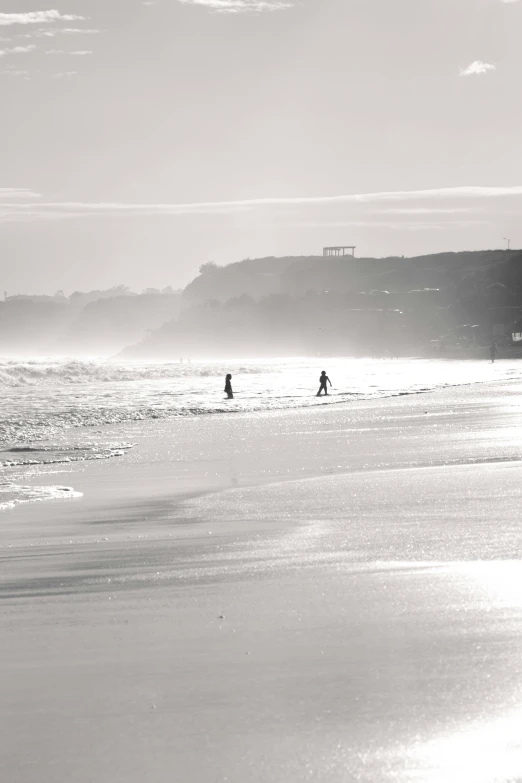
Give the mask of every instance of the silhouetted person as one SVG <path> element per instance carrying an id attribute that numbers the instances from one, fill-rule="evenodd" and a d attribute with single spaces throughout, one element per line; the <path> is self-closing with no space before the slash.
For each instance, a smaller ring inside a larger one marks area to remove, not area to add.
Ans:
<path id="1" fill-rule="evenodd" d="M 494 363 L 497 352 L 497 347 L 495 342 L 493 341 L 490 347 L 490 352 L 491 362 Z"/>
<path id="2" fill-rule="evenodd" d="M 320 387 L 318 392 L 316 396 L 320 396 L 323 391 L 325 395 L 328 395 L 327 386 L 327 381 L 332 386 L 331 382 L 329 378 L 326 374 L 326 371 L 323 370 L 319 379 L 320 383 Z"/>
<path id="3" fill-rule="evenodd" d="M 227 395 L 228 399 L 233 399 L 233 392 L 231 382 L 232 378 L 232 374 L 227 374 L 226 377 L 224 390 Z"/>

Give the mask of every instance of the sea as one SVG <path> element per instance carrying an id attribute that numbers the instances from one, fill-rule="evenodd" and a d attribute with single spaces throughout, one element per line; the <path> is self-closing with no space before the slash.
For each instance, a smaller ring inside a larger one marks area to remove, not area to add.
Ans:
<path id="1" fill-rule="evenodd" d="M 19 504 L 78 496 L 72 488 L 51 482 L 52 466 L 81 461 L 121 459 L 134 446 L 132 435 L 134 423 L 155 419 L 192 416 L 232 415 L 239 413 L 345 403 L 356 405 L 359 401 L 427 392 L 443 387 L 522 378 L 522 362 L 502 360 L 493 364 L 487 360 L 322 358 L 308 357 L 265 360 L 174 362 L 117 361 L 104 359 L 32 359 L 0 358 L 0 510 L 5 512 Z M 320 372 L 325 369 L 333 384 L 328 397 L 317 397 Z M 226 373 L 232 373 L 234 400 L 225 399 L 224 382 Z M 115 424 L 124 424 L 125 439 L 114 440 L 109 432 Z M 35 483 L 35 467 L 40 481 L 46 474 L 46 465 L 49 469 L 49 481 Z"/>

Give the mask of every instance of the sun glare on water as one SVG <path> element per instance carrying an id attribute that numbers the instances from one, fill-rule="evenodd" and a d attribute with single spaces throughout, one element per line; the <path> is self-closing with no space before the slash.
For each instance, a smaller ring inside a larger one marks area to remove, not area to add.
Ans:
<path id="1" fill-rule="evenodd" d="M 412 765 L 415 770 L 412 779 L 430 783 L 516 783 L 522 779 L 522 706 L 496 718 L 461 728 L 450 734 L 440 737 L 414 748 L 411 754 Z"/>
<path id="2" fill-rule="evenodd" d="M 428 783 L 519 783 L 522 779 L 522 692 L 519 692 L 518 683 L 514 683 L 514 692 L 510 698 L 510 705 L 503 714 L 468 723 L 432 740 L 416 745 L 406 753 L 414 771 L 412 779 Z M 459 569 L 488 610 L 493 608 L 497 611 L 507 610 L 506 623 L 514 609 L 517 616 L 522 605 L 522 569 L 520 561 L 510 561 L 463 563 Z M 488 712 L 488 705 L 484 704 L 484 712 Z"/>

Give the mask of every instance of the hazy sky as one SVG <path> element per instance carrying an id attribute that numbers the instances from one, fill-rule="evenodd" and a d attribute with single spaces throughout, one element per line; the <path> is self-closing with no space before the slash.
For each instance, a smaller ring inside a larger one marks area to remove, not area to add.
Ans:
<path id="1" fill-rule="evenodd" d="M 506 247 L 505 236 L 521 247 L 522 171 L 521 136 L 522 0 L 148 0 L 0 0 L 0 290 L 32 292 L 83 289 L 125 283 L 135 288 L 186 284 L 205 260 L 225 263 L 255 256 L 318 254 L 326 244 L 356 244 L 358 255 L 418 254 L 448 250 Z"/>

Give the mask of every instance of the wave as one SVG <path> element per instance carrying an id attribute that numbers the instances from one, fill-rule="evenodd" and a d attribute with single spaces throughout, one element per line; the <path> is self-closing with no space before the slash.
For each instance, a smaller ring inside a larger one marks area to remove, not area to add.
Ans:
<path id="1" fill-rule="evenodd" d="M 140 363 L 94 362 L 76 360 L 42 361 L 20 361 L 0 359 L 0 387 L 21 387 L 47 385 L 70 385 L 88 383 L 101 383 L 130 382 L 142 380 L 153 380 L 223 376 L 227 373 L 257 375 L 274 370 L 273 366 L 251 365 L 229 363 L 225 365 L 220 364 Z"/>
<path id="2" fill-rule="evenodd" d="M 14 508 L 16 505 L 47 500 L 70 499 L 82 497 L 83 493 L 75 490 L 71 487 L 60 486 L 56 485 L 38 486 L 28 486 L 5 483 L 0 485 L 0 511 Z"/>
<path id="3" fill-rule="evenodd" d="M 133 409 L 128 407 L 84 408 L 62 411 L 50 411 L 38 416 L 15 417 L 0 421 L 0 444 L 40 442 L 51 438 L 57 434 L 73 429 L 83 427 L 92 428 L 102 426 L 171 418 L 235 412 L 242 410 L 239 406 L 217 406 L 195 406 L 175 408 L 162 408 L 140 407 Z M 263 406 L 253 407 L 249 410 L 261 410 Z M 35 447 L 29 446 L 28 453 Z"/>
<path id="4" fill-rule="evenodd" d="M 368 394 L 353 392 L 317 398 L 315 393 L 308 398 L 300 397 L 276 397 L 258 402 L 252 400 L 229 404 L 214 404 L 172 407 L 116 407 L 82 408 L 71 410 L 48 412 L 38 417 L 27 416 L 0 421 L 0 444 L 41 442 L 58 434 L 77 428 L 84 427 L 89 428 L 130 423 L 198 416 L 239 413 L 252 413 L 263 411 L 314 407 L 324 405 L 345 404 L 351 400 L 385 398 L 422 393 L 427 390 L 411 390 L 407 391 L 379 390 L 373 394 Z M 86 456 L 85 459 L 99 459 L 120 454 L 104 454 L 100 456 Z M 28 454 L 33 450 L 42 451 L 32 446 L 25 447 Z M 73 457 L 67 457 L 58 461 L 75 461 Z M 29 458 L 25 461 L 17 464 L 32 464 Z"/>
<path id="5" fill-rule="evenodd" d="M 0 447 L 0 465 L 8 466 L 56 461 L 69 462 L 81 459 L 100 459 L 119 455 L 118 448 L 111 450 L 97 444 L 95 449 L 83 449 L 83 455 L 71 449 L 65 453 L 55 446 L 62 442 L 69 448 L 80 439 L 91 442 L 92 436 L 81 429 L 103 431 L 103 427 L 151 420 L 301 408 L 423 393 L 435 388 L 484 382 L 521 375 L 520 368 L 483 363 L 450 363 L 438 361 L 387 361 L 329 359 L 328 365 L 336 382 L 334 392 L 327 397 L 316 398 L 315 365 L 325 360 L 295 359 L 259 364 L 240 363 L 226 366 L 221 362 L 189 365 L 176 363 L 112 363 L 100 361 L 25 361 L 0 359 L 0 378 L 14 388 L 3 388 L 0 421 L 0 445 L 18 450 L 7 452 Z M 234 377 L 235 399 L 223 400 L 222 382 L 225 370 L 230 370 Z M 129 431 L 119 431 L 108 438 L 133 439 Z M 53 444 L 48 454 L 39 445 Z M 74 437 L 73 431 L 82 433 Z"/>
<path id="6" fill-rule="evenodd" d="M 135 445 L 131 443 L 123 443 L 119 444 L 101 445 L 96 444 L 78 445 L 67 447 L 50 445 L 39 447 L 33 446 L 13 447 L 0 451 L 0 467 L 7 468 L 26 466 L 48 465 L 108 459 L 122 456 Z M 13 454 L 14 456 L 7 456 Z"/>

